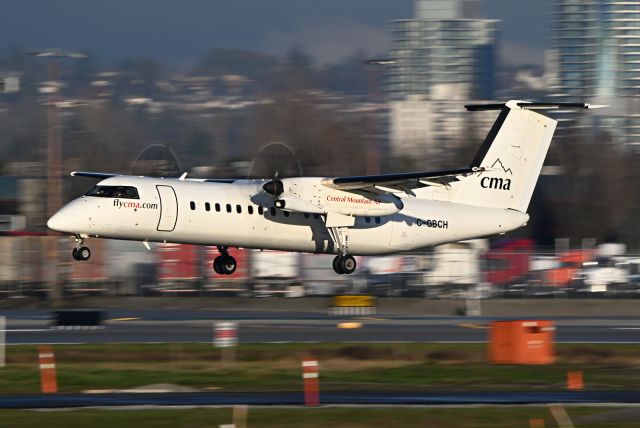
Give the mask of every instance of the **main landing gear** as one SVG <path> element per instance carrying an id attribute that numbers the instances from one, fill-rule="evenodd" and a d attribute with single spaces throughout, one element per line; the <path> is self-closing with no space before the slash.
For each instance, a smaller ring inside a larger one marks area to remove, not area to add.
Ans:
<path id="1" fill-rule="evenodd" d="M 336 273 L 341 274 L 352 274 L 356 269 L 356 259 L 348 253 L 348 245 L 349 239 L 347 227 L 332 227 L 328 228 L 330 235 L 334 243 L 337 247 L 340 253 L 340 254 L 333 259 L 333 268 Z"/>
<path id="2" fill-rule="evenodd" d="M 237 264 L 236 259 L 228 254 L 228 247 L 218 246 L 218 251 L 220 251 L 221 255 L 215 258 L 213 263 L 213 267 L 215 272 L 220 275 L 230 275 L 234 273 L 237 268 Z"/>
<path id="3" fill-rule="evenodd" d="M 88 261 L 91 255 L 91 252 L 89 248 L 83 245 L 83 238 L 76 235 L 75 242 L 75 246 L 72 251 L 72 257 L 77 261 Z"/>
<path id="4" fill-rule="evenodd" d="M 334 258 L 333 263 L 333 268 L 336 273 L 341 274 L 350 274 L 354 272 L 356 268 L 356 261 L 354 257 L 350 255 L 346 254 L 344 255 L 339 255 Z"/>

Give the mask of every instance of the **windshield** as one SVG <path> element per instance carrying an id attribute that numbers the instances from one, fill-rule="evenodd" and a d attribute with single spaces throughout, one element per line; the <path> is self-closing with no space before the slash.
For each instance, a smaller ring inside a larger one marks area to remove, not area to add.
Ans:
<path id="1" fill-rule="evenodd" d="M 138 191 L 135 187 L 127 186 L 105 186 L 97 185 L 88 192 L 87 191 L 86 196 L 114 198 L 139 199 Z"/>

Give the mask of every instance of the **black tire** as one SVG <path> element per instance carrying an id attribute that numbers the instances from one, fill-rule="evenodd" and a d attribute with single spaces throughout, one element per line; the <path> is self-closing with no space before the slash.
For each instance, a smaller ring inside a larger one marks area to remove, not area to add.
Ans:
<path id="1" fill-rule="evenodd" d="M 222 256 L 221 257 L 221 261 L 220 259 L 219 265 L 221 272 L 226 275 L 230 275 L 234 273 L 235 272 L 237 268 L 237 264 L 236 260 L 232 256 L 226 255 Z"/>
<path id="2" fill-rule="evenodd" d="M 344 274 L 349 274 L 353 273 L 356 269 L 357 265 L 356 261 L 354 257 L 350 255 L 345 255 L 340 258 L 339 263 L 340 268 Z"/>
<path id="3" fill-rule="evenodd" d="M 334 271 L 338 274 L 344 274 L 340 266 L 341 257 L 343 256 L 337 255 L 333 260 L 333 267 Z"/>
<path id="4" fill-rule="evenodd" d="M 78 260 L 85 261 L 89 260 L 91 253 L 90 249 L 87 247 L 79 247 L 81 248 L 77 249 Z"/>
<path id="5" fill-rule="evenodd" d="M 223 274 L 220 268 L 220 261 L 221 257 L 219 256 L 215 258 L 213 264 L 213 268 L 216 274 L 221 275 Z"/>
<path id="6" fill-rule="evenodd" d="M 74 260 L 78 261 L 82 260 L 79 257 L 78 252 L 78 248 L 76 248 L 74 247 L 72 251 L 72 256 Z"/>

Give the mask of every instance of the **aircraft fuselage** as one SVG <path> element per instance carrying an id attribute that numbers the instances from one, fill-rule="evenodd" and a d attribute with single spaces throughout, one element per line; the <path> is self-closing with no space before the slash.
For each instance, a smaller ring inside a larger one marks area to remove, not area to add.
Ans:
<path id="1" fill-rule="evenodd" d="M 358 196 L 353 193 L 321 187 L 321 178 L 304 178 L 300 183 L 304 188 L 290 201 L 308 206 L 308 212 L 276 209 L 269 197 L 262 192 L 262 186 L 269 180 L 241 180 L 231 183 L 207 182 L 127 176 L 118 176 L 101 181 L 99 186 L 119 186 L 136 189 L 137 198 L 128 197 L 82 196 L 66 204 L 48 223 L 51 229 L 84 237 L 95 237 L 156 242 L 165 242 L 335 254 L 339 252 L 331 238 L 323 211 L 340 211 L 353 217 L 355 221 L 348 234 L 348 251 L 354 255 L 381 255 L 413 250 L 449 242 L 507 232 L 526 224 L 529 215 L 514 210 L 474 206 L 442 201 L 423 199 L 410 196 L 380 195 Z"/>

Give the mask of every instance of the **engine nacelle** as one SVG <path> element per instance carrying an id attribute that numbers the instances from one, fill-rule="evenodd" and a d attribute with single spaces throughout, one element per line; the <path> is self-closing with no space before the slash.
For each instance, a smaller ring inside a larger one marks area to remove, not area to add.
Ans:
<path id="1" fill-rule="evenodd" d="M 365 196 L 349 192 L 328 192 L 321 198 L 316 197 L 310 200 L 304 199 L 296 195 L 289 193 L 282 194 L 274 203 L 274 207 L 288 211 L 318 214 L 325 214 L 329 212 L 337 213 L 352 216 L 381 216 L 392 215 L 400 211 L 403 206 L 402 201 L 394 195 L 377 195 Z"/>
<path id="2" fill-rule="evenodd" d="M 325 212 L 332 212 L 354 216 L 383 216 L 396 214 L 403 208 L 403 204 L 400 198 L 394 195 L 390 194 L 377 195 L 371 194 L 364 195 L 350 192 L 338 191 L 331 191 L 326 194 L 322 203 Z"/>

